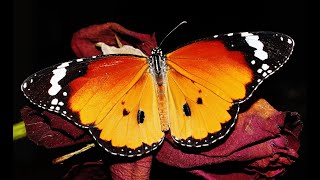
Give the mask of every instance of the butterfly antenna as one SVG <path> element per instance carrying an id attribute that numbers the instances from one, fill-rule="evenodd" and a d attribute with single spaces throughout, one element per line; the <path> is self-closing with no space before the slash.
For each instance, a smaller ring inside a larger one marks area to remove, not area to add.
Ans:
<path id="1" fill-rule="evenodd" d="M 160 43 L 158 47 L 160 47 L 166 38 L 175 30 L 180 26 L 183 24 L 187 23 L 187 21 L 183 21 L 180 23 L 167 34 Z"/>

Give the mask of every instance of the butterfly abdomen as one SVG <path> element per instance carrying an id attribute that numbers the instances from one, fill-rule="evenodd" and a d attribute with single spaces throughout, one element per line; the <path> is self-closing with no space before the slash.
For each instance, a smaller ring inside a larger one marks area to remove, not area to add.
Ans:
<path id="1" fill-rule="evenodd" d="M 167 97 L 167 88 L 165 84 L 162 84 L 157 86 L 157 93 L 159 114 L 161 125 L 161 129 L 163 132 L 169 130 L 168 112 Z"/>

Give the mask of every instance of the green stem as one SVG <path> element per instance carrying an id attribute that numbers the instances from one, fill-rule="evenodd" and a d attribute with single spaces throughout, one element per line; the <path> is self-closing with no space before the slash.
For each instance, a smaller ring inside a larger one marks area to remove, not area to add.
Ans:
<path id="1" fill-rule="evenodd" d="M 13 125 L 13 141 L 26 137 L 26 132 L 25 125 L 23 121 L 20 122 Z"/>

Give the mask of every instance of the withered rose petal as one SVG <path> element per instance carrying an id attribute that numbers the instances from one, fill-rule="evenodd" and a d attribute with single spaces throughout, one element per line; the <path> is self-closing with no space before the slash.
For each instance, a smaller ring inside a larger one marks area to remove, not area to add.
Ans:
<path id="1" fill-rule="evenodd" d="M 193 168 L 197 170 L 201 170 L 201 167 L 205 167 L 220 164 L 226 164 L 230 162 L 242 164 L 246 163 L 247 166 L 242 170 L 247 171 L 253 171 L 260 175 L 272 177 L 283 172 L 287 166 L 293 163 L 298 156 L 297 151 L 300 143 L 299 136 L 302 129 L 302 125 L 298 113 L 280 112 L 276 110 L 264 100 L 260 99 L 252 105 L 250 109 L 243 113 L 239 114 L 239 118 L 235 127 L 228 138 L 222 143 L 209 150 L 193 154 L 184 152 L 172 142 L 171 136 L 166 136 L 166 140 L 156 157 L 157 160 L 168 165 L 181 168 Z M 216 170 L 213 168 L 211 173 Z"/>
<path id="2" fill-rule="evenodd" d="M 26 130 L 28 138 L 38 145 L 43 146 L 47 148 L 54 148 L 68 146 L 80 143 L 94 141 L 88 132 L 76 126 L 67 120 L 55 114 L 45 111 L 40 112 L 40 111 L 30 108 L 32 107 L 25 106 L 20 110 L 22 119 L 25 123 Z"/>
<path id="3" fill-rule="evenodd" d="M 256 179 L 256 175 L 252 174 L 250 174 L 242 172 L 234 172 L 227 174 L 218 174 L 220 173 L 215 174 L 203 171 L 204 170 L 191 170 L 190 173 L 195 175 L 198 176 L 202 177 L 207 180 L 252 180 Z"/>
<path id="4" fill-rule="evenodd" d="M 71 42 L 71 46 L 75 54 L 79 57 L 85 57 L 102 54 L 102 52 L 96 47 L 96 43 L 102 42 L 110 46 L 118 47 L 118 42 L 117 44 L 116 35 L 120 41 L 124 45 L 130 45 L 141 50 L 145 55 L 150 55 L 152 49 L 157 46 L 156 37 L 155 39 L 155 34 L 152 35 L 139 33 L 129 30 L 116 23 L 110 22 L 104 24 L 96 25 L 92 25 L 88 27 L 80 29 L 80 30 L 73 34 L 73 37 Z"/>
<path id="5" fill-rule="evenodd" d="M 102 161 L 97 161 L 99 162 L 87 162 L 82 164 L 74 165 L 68 172 L 64 177 L 63 179 L 78 180 L 86 180 L 91 179 L 100 180 L 111 179 L 111 178 L 110 174 L 107 168 Z"/>
<path id="6" fill-rule="evenodd" d="M 111 165 L 110 169 L 112 177 L 113 180 L 132 179 L 132 180 L 137 179 L 141 180 L 145 179 L 145 180 L 149 179 L 151 168 L 152 161 L 152 157 L 151 155 L 138 160 L 137 160 L 133 162 L 122 163 L 118 163 Z"/>
<path id="7" fill-rule="evenodd" d="M 152 160 L 152 156 L 148 156 L 138 160 L 132 160 L 132 162 L 125 162 L 125 163 L 117 161 L 113 162 L 109 158 L 110 162 L 97 161 L 99 162 L 88 162 L 81 164 L 76 165 L 71 168 L 65 176 L 64 179 L 80 180 L 81 179 L 85 180 L 88 179 L 110 179 L 117 180 L 130 179 L 134 180 L 137 179 L 141 180 L 146 179 L 150 179 L 150 175 Z"/>

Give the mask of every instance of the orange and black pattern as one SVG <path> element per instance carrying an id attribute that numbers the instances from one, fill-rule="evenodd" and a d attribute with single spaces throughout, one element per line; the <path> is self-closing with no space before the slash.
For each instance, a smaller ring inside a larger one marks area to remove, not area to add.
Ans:
<path id="1" fill-rule="evenodd" d="M 153 58 L 133 55 L 107 55 L 76 59 L 46 68 L 30 76 L 22 83 L 21 88 L 25 96 L 34 104 L 44 109 L 55 112 L 66 117 L 82 128 L 87 128 L 99 145 L 112 154 L 131 157 L 145 154 L 157 148 L 162 142 L 168 126 L 175 143 L 189 147 L 196 147 L 207 146 L 226 136 L 235 124 L 241 103 L 245 102 L 259 85 L 268 77 L 285 64 L 292 52 L 294 45 L 294 40 L 285 34 L 270 32 L 244 32 L 219 35 L 191 42 L 161 56 L 154 54 Z M 157 74 L 157 69 L 163 70 L 162 74 Z M 156 63 L 151 67 L 154 58 Z M 157 53 L 163 53 L 158 48 Z"/>

